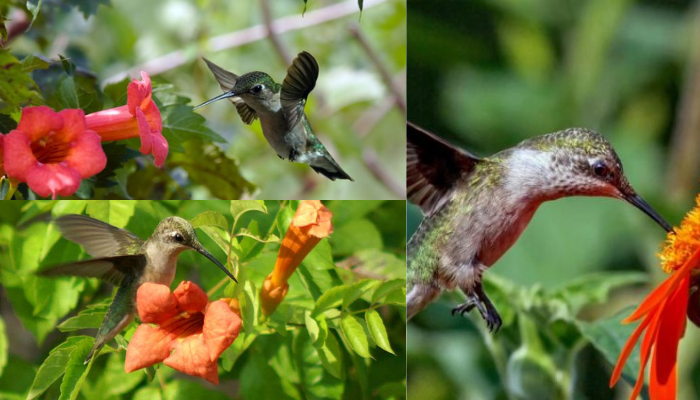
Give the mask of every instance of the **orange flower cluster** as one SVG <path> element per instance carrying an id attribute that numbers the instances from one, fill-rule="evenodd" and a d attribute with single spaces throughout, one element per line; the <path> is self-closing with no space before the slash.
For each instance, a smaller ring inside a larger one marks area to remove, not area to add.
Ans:
<path id="1" fill-rule="evenodd" d="M 333 227 L 331 222 L 332 214 L 319 200 L 301 201 L 281 244 L 273 272 L 265 279 L 261 292 L 261 306 L 264 314 L 269 315 L 273 313 L 286 295 L 289 287 L 287 281 L 311 250 L 324 238 L 333 233 Z"/>
<path id="2" fill-rule="evenodd" d="M 649 295 L 631 315 L 622 322 L 628 323 L 641 319 L 643 320 L 628 340 L 619 357 L 611 378 L 610 385 L 615 385 L 620 377 L 625 363 L 639 338 L 644 334 L 641 345 L 640 357 L 641 363 L 636 385 L 630 398 L 635 400 L 641 391 L 644 381 L 645 367 L 651 356 L 651 364 L 649 380 L 650 398 L 655 400 L 676 398 L 677 363 L 678 346 L 686 328 L 686 314 L 696 325 L 700 326 L 700 303 L 697 298 L 700 287 L 700 213 L 700 194 L 696 199 L 696 207 L 689 212 L 679 228 L 668 234 L 666 246 L 659 255 L 662 262 L 662 268 L 671 275 Z"/>
<path id="3" fill-rule="evenodd" d="M 137 310 L 142 323 L 137 329 L 127 347 L 125 369 L 127 373 L 162 362 L 172 368 L 189 375 L 201 377 L 218 385 L 218 359 L 222 352 L 231 345 L 238 336 L 242 324 L 239 314 L 237 300 L 234 305 L 230 299 L 221 299 L 210 303 L 205 292 L 192 282 L 184 281 L 171 293 L 169 287 L 161 284 L 145 283 L 137 290 Z"/>

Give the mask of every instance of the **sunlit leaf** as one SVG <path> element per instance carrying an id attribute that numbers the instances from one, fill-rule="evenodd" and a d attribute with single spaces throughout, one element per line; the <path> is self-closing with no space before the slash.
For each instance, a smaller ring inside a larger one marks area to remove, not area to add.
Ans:
<path id="1" fill-rule="evenodd" d="M 0 376 L 2 376 L 3 370 L 7 364 L 8 352 L 7 354 L 8 348 L 8 342 L 4 320 L 0 316 Z"/>
<path id="2" fill-rule="evenodd" d="M 312 315 L 316 316 L 326 310 L 331 308 L 336 307 L 342 304 L 345 293 L 349 287 L 346 285 L 332 287 L 332 288 L 321 295 L 316 302 Z"/>
<path id="3" fill-rule="evenodd" d="M 346 314 L 341 317 L 341 329 L 351 349 L 360 356 L 364 358 L 370 358 L 371 356 L 369 352 L 369 344 L 364 330 L 362 326 L 355 318 L 355 317 L 349 314 Z"/>
<path id="4" fill-rule="evenodd" d="M 113 299 L 112 298 L 108 298 L 99 303 L 89 305 L 83 310 L 79 312 L 77 316 L 72 317 L 64 321 L 56 327 L 61 331 L 64 332 L 76 331 L 75 330 L 90 328 L 98 328 L 101 324 L 108 309 Z"/>
<path id="5" fill-rule="evenodd" d="M 370 333 L 375 343 L 381 348 L 390 353 L 395 354 L 391 347 L 387 333 L 386 329 L 379 313 L 375 310 L 368 310 L 365 315 L 365 320 L 367 324 Z"/>

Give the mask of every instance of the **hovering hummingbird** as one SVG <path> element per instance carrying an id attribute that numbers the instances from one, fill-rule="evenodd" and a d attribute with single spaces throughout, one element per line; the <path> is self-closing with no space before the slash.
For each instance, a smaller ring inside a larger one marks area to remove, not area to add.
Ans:
<path id="1" fill-rule="evenodd" d="M 444 290 L 462 289 L 468 300 L 451 311 L 463 314 L 477 308 L 490 330 L 499 330 L 502 319 L 482 288 L 482 273 L 491 266 L 513 245 L 543 202 L 569 196 L 602 196 L 622 199 L 638 208 L 669 232 L 673 228 L 634 191 L 624 175 L 622 165 L 611 144 L 601 135 L 588 129 L 573 128 L 529 139 L 487 158 L 479 158 L 408 122 L 407 187 L 408 199 L 421 208 L 424 218 L 408 244 L 408 290 L 407 297 L 408 319 L 415 315 Z"/>
<path id="2" fill-rule="evenodd" d="M 337 163 L 324 146 L 314 134 L 304 110 L 308 95 L 315 86 L 319 71 L 318 64 L 312 55 L 304 51 L 299 53 L 287 70 L 287 75 L 281 85 L 277 83 L 266 73 L 257 71 L 247 73 L 239 76 L 218 66 L 205 58 L 204 59 L 224 93 L 193 108 L 196 109 L 216 101 L 228 98 L 235 106 L 244 124 L 250 124 L 259 117 L 265 138 L 281 159 L 288 159 L 292 162 L 307 164 L 317 172 L 332 180 L 339 179 L 353 180 Z"/>
<path id="3" fill-rule="evenodd" d="M 94 344 L 84 363 L 89 363 L 94 354 L 126 327 L 136 316 L 136 293 L 142 283 L 151 282 L 170 285 L 174 279 L 178 255 L 185 250 L 195 250 L 213 262 L 232 279 L 237 282 L 234 276 L 200 244 L 193 227 L 187 220 L 177 217 L 169 217 L 160 222 L 152 236 L 145 242 L 130 232 L 84 215 L 68 215 L 57 218 L 55 222 L 63 237 L 84 247 L 85 251 L 95 258 L 52 267 L 38 273 L 45 276 L 63 275 L 101 278 L 119 287 L 117 292 L 97 333 Z"/>

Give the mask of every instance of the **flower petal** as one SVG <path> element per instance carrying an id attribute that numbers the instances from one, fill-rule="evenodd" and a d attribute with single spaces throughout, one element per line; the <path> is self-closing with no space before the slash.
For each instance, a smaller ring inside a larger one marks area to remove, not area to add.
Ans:
<path id="1" fill-rule="evenodd" d="M 4 155 L 4 167 L 7 175 L 22 181 L 26 182 L 26 173 L 28 169 L 37 164 L 37 160 L 33 154 L 30 146 L 31 142 L 29 138 L 24 132 L 18 130 L 14 130 L 5 136 Z"/>
<path id="2" fill-rule="evenodd" d="M 197 312 L 204 312 L 208 303 L 208 298 L 205 292 L 195 284 L 189 281 L 183 281 L 178 286 L 173 293 L 173 296 L 177 299 L 178 307 L 180 310 L 192 313 Z"/>
<path id="3" fill-rule="evenodd" d="M 177 299 L 170 291 L 168 286 L 156 283 L 146 282 L 141 285 L 137 292 L 137 311 L 142 322 L 147 323 L 154 323 L 161 324 L 175 315 L 179 314 L 181 310 L 178 307 Z"/>
<path id="4" fill-rule="evenodd" d="M 162 362 L 169 356 L 172 350 L 174 338 L 172 334 L 167 331 L 152 327 L 146 323 L 142 323 L 137 329 L 128 345 L 126 352 L 125 369 L 127 373 Z"/>
<path id="5" fill-rule="evenodd" d="M 69 154 L 65 160 L 68 165 L 76 170 L 80 173 L 82 178 L 90 177 L 99 173 L 106 167 L 107 162 L 107 158 L 101 145 L 101 137 L 92 131 L 86 130 L 74 141 L 74 145 Z"/>
<path id="6" fill-rule="evenodd" d="M 79 172 L 74 169 L 61 164 L 42 164 L 38 163 L 26 170 L 26 181 L 30 188 L 41 197 L 48 197 L 50 194 L 54 199 L 57 195 L 66 196 L 72 195 L 80 187 L 81 176 Z"/>
<path id="7" fill-rule="evenodd" d="M 218 372 L 218 364 L 216 361 L 212 362 L 209 356 L 208 349 L 201 334 L 199 335 L 194 335 L 179 341 L 171 355 L 164 360 L 164 364 L 179 371 L 189 375 L 201 377 L 215 384 L 219 383 Z"/>
<path id="8" fill-rule="evenodd" d="M 242 322 L 238 315 L 232 311 L 227 302 L 223 300 L 219 300 L 211 303 L 208 307 L 205 315 L 203 331 L 203 337 L 209 352 L 209 357 L 212 362 L 216 362 L 222 352 L 232 344 L 239 334 Z"/>
<path id="9" fill-rule="evenodd" d="M 45 106 L 40 106 L 38 107 L 28 107 L 23 109 L 21 117 L 16 130 L 24 132 L 27 136 L 30 142 L 38 139 L 43 136 L 47 136 L 52 131 L 57 131 L 62 129 L 64 124 L 63 118 L 57 113 L 50 108 Z"/>

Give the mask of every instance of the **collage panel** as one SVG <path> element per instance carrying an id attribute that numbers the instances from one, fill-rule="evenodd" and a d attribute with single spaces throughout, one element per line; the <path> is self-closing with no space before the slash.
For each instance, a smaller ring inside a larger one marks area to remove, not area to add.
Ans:
<path id="1" fill-rule="evenodd" d="M 408 0 L 408 57 L 407 196 L 410 204 L 407 209 L 407 377 L 408 399 L 700 399 L 700 340 L 698 187 L 700 158 L 700 86 L 700 16 L 696 2 L 608 1 L 551 2 L 455 1 L 436 2 Z"/>
<path id="2" fill-rule="evenodd" d="M 0 202 L 0 375 L 1 398 L 53 399 L 64 398 L 105 399 L 288 399 L 405 398 L 405 201 L 94 201 L 59 201 Z"/>
<path id="3" fill-rule="evenodd" d="M 406 5 L 404 0 L 333 0 L 317 2 L 260 0 L 232 2 L 223 0 L 85 0 L 64 2 L 7 0 L 0 2 L 0 167 L 0 194 L 3 199 L 123 199 L 127 200 L 286 199 L 372 200 L 405 199 L 405 121 Z"/>

